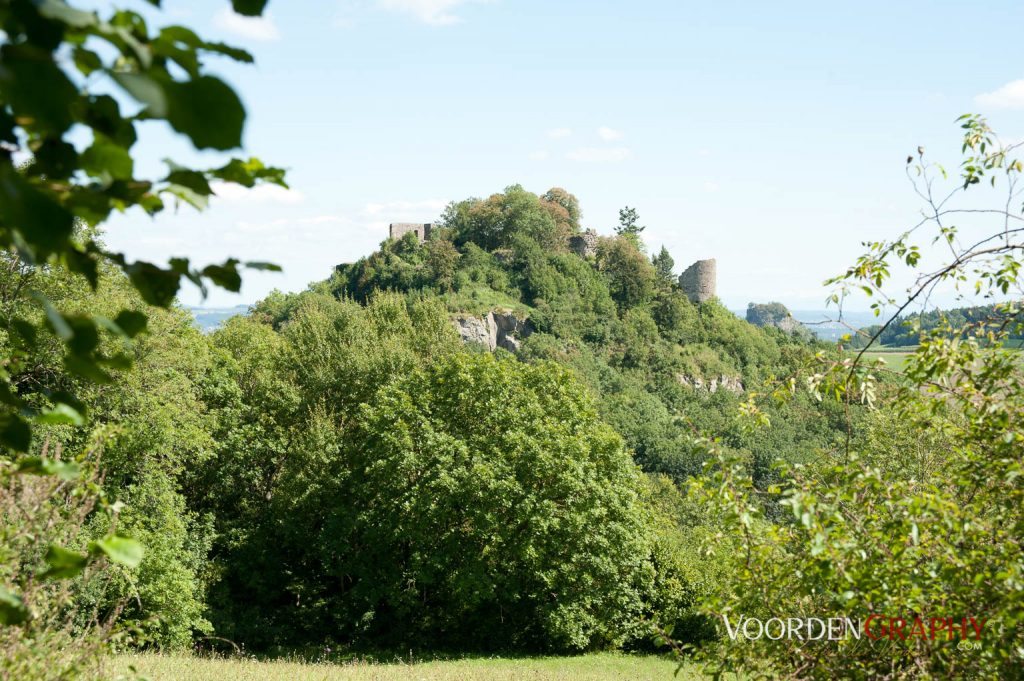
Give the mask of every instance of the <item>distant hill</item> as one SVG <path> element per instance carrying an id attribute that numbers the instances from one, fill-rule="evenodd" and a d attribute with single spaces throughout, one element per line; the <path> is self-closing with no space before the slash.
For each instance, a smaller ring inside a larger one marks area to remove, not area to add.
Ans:
<path id="1" fill-rule="evenodd" d="M 231 307 L 211 307 L 189 306 L 188 308 L 192 313 L 195 319 L 196 326 L 204 333 L 210 333 L 220 326 L 226 320 L 237 315 L 247 315 L 249 311 L 249 305 L 238 305 Z"/>
<path id="2" fill-rule="evenodd" d="M 833 309 L 815 309 L 805 310 L 795 309 L 790 311 L 793 318 L 808 328 L 819 340 L 828 341 L 835 341 L 856 329 L 864 327 L 877 322 L 877 319 L 871 311 L 843 311 L 843 322 L 836 321 L 839 311 Z M 742 319 L 746 318 L 746 310 L 734 310 L 733 313 Z"/>

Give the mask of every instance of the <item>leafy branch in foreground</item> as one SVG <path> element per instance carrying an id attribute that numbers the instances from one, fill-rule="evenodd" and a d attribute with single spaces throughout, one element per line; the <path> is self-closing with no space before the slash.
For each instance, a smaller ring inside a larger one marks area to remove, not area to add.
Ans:
<path id="1" fill-rule="evenodd" d="M 800 467 L 778 463 L 782 484 L 757 490 L 737 456 L 718 450 L 693 491 L 721 520 L 720 532 L 707 548 L 709 558 L 730 563 L 733 577 L 706 606 L 713 617 L 840 617 L 862 623 L 873 614 L 901 624 L 897 634 L 875 628 L 876 639 L 848 636 L 835 640 L 721 638 L 720 645 L 704 652 L 714 668 L 782 678 L 1006 678 L 1018 676 L 1024 656 L 1024 459 L 1024 383 L 1018 351 L 1005 346 L 1010 335 L 1022 331 L 1020 306 L 1010 302 L 995 305 L 996 315 L 955 327 L 948 322 L 923 333 L 902 377 L 890 383 L 876 382 L 873 368 L 862 363 L 863 351 L 853 358 L 821 355 L 807 386 L 817 398 L 850 404 L 855 397 L 874 408 L 840 447 L 819 453 L 819 460 Z M 873 306 L 879 315 L 887 303 L 898 309 L 875 333 L 875 339 L 912 304 L 928 300 L 942 283 L 992 298 L 1021 295 L 1019 273 L 1024 261 L 1024 229 L 1018 182 L 1022 167 L 979 115 L 960 118 L 965 133 L 960 178 L 949 192 L 939 195 L 939 178 L 949 179 L 942 167 L 925 161 L 922 149 L 910 171 L 912 185 L 927 207 L 920 222 L 895 240 L 866 243 L 868 251 L 844 274 L 829 281 L 839 287 L 836 303 L 857 287 L 881 300 Z M 899 304 L 885 292 L 893 269 L 899 262 L 914 269 L 922 266 L 921 246 L 911 241 L 931 230 L 931 241 L 949 252 L 949 261 L 920 275 Z M 913 623 L 972 618 L 978 622 L 980 646 L 965 653 L 953 637 L 913 628 Z M 994 188 L 1001 172 L 1007 189 L 995 209 L 957 208 L 950 201 L 983 182 Z M 951 220 L 969 217 L 973 231 L 990 219 L 984 235 L 967 239 Z M 776 522 L 765 514 L 766 500 L 789 511 L 789 517 Z M 746 407 L 756 417 L 757 404 Z"/>
<path id="2" fill-rule="evenodd" d="M 252 158 L 227 158 L 213 168 L 193 168 L 167 160 L 167 173 L 153 178 L 137 176 L 135 160 L 138 124 L 160 120 L 201 150 L 225 151 L 241 147 L 246 112 L 231 86 L 204 71 L 204 61 L 210 54 L 249 64 L 253 57 L 243 50 L 203 39 L 187 27 L 171 25 L 152 31 L 141 13 L 118 9 L 105 16 L 77 9 L 62 0 L 13 0 L 0 5 L 0 268 L 0 476 L 5 502 L 32 491 L 36 511 L 52 510 L 46 529 L 81 526 L 97 504 L 117 518 L 118 504 L 107 504 L 101 488 L 91 481 L 74 487 L 78 466 L 33 447 L 32 436 L 50 427 L 85 425 L 84 385 L 112 383 L 111 371 L 132 365 L 131 340 L 147 329 L 147 315 L 137 309 L 123 309 L 109 316 L 58 308 L 39 281 L 43 272 L 63 271 L 88 283 L 93 293 L 112 272 L 124 276 L 145 304 L 166 308 L 172 304 L 184 278 L 206 292 L 209 283 L 235 292 L 241 289 L 240 267 L 277 270 L 274 264 L 233 260 L 198 268 L 179 256 L 164 265 L 132 260 L 103 246 L 97 229 L 114 213 L 138 209 L 152 217 L 165 209 L 166 202 L 186 203 L 203 210 L 219 182 L 251 187 L 267 181 L 285 187 L 284 171 Z M 9 659 L 18 651 L 47 657 L 75 647 L 59 637 L 69 632 L 58 612 L 78 605 L 66 599 L 49 620 L 31 609 L 33 594 L 49 594 L 40 584 L 77 577 L 105 560 L 135 569 L 142 560 L 141 544 L 112 530 L 72 550 L 66 542 L 80 538 L 30 531 L 33 519 L 15 504 L 1 509 L 3 569 L 0 573 L 0 625 L 0 645 Z M 64 377 L 34 360 L 54 347 L 62 348 Z M 235 11 L 252 16 L 261 14 L 266 0 L 233 0 Z M 92 655 L 102 647 L 117 614 L 92 622 L 101 632 Z M 79 518 L 60 517 L 60 501 L 72 493 L 78 501 L 65 507 L 82 510 Z M 48 566 L 38 573 L 21 569 L 41 560 Z M 80 664 L 72 659 L 63 674 L 73 675 Z M 26 678 L 37 674 L 15 669 Z"/>
<path id="3" fill-rule="evenodd" d="M 115 602 L 105 609 L 89 608 L 75 596 L 88 584 L 103 590 L 109 586 L 108 569 L 111 563 L 135 570 L 143 559 L 142 545 L 118 532 L 117 525 L 122 505 L 108 501 L 96 473 L 96 445 L 78 459 L 63 458 L 61 446 L 42 445 L 41 456 L 22 459 L 18 466 L 0 462 L 0 626 L 0 649 L 4 653 L 0 662 L 0 678 L 73 678 L 77 674 L 97 667 L 107 643 L 128 632 L 117 632 L 117 622 L 124 603 Z M 100 530 L 103 535 L 96 539 L 90 525 Z"/>
<path id="4" fill-rule="evenodd" d="M 207 282 L 237 292 L 242 284 L 238 268 L 279 269 L 267 263 L 242 263 L 234 259 L 197 268 L 184 258 L 171 258 L 165 266 L 131 259 L 102 245 L 94 229 L 114 213 L 137 208 L 151 216 L 161 212 L 169 200 L 204 208 L 218 181 L 251 187 L 263 181 L 285 186 L 284 171 L 251 158 L 233 158 L 214 168 L 192 168 L 167 160 L 167 174 L 156 178 L 137 177 L 134 159 L 138 123 L 161 120 L 200 150 L 224 151 L 240 147 L 246 113 L 238 96 L 228 84 L 204 71 L 204 61 L 210 54 L 249 64 L 253 58 L 244 50 L 203 39 L 187 27 L 175 25 L 151 30 L 142 14 L 120 9 L 105 16 L 77 9 L 61 0 L 14 0 L 0 5 L 0 30 L 5 34 L 0 50 L 0 248 L 17 253 L 16 263 L 27 276 L 37 268 L 57 266 L 83 276 L 95 290 L 103 264 L 122 270 L 146 303 L 167 308 L 173 301 L 183 278 L 206 290 Z M 58 310 L 26 277 L 27 285 L 17 294 L 32 298 L 45 313 L 37 318 L 12 314 L 9 307 L 0 317 L 5 351 L 0 363 L 0 446 L 23 453 L 30 448 L 32 420 L 81 424 L 85 406 L 72 394 L 56 391 L 43 395 L 44 408 L 14 382 L 20 359 L 48 333 L 58 337 L 66 349 L 65 368 L 72 374 L 100 384 L 110 380 L 108 369 L 124 367 L 129 361 L 125 353 L 107 354 L 100 349 L 104 336 L 131 339 L 146 328 L 145 314 L 125 310 L 111 319 Z M 234 10 L 246 15 L 260 15 L 266 0 L 233 0 Z M 84 150 L 73 143 L 85 131 L 92 137 Z"/>

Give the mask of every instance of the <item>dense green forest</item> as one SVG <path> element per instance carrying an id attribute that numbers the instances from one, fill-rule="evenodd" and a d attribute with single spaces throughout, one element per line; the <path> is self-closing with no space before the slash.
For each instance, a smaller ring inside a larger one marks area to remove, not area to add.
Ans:
<path id="1" fill-rule="evenodd" d="M 103 386 L 78 385 L 103 436 L 95 446 L 106 494 L 127 504 L 119 528 L 148 547 L 138 574 L 85 597 L 108 607 L 135 594 L 121 617 L 137 622 L 152 645 L 180 647 L 210 633 L 257 651 L 334 644 L 500 650 L 568 651 L 615 646 L 650 647 L 648 621 L 655 619 L 697 640 L 709 629 L 693 606 L 714 572 L 697 558 L 698 523 L 678 487 L 700 472 L 708 454 L 696 436 L 714 432 L 721 446 L 744 456 L 762 489 L 775 480 L 771 465 L 779 455 L 796 464 L 844 437 L 840 409 L 802 397 L 771 410 L 781 426 L 768 438 L 751 436 L 735 416 L 746 391 L 796 370 L 814 349 L 775 329 L 757 329 L 713 302 L 694 306 L 678 288 L 668 266 L 659 272 L 633 236 L 603 237 L 589 259 L 568 251 L 568 239 L 580 230 L 575 197 L 559 189 L 539 197 L 516 186 L 488 198 L 455 203 L 426 244 L 409 234 L 298 294 L 273 294 L 207 337 L 193 329 L 182 308 L 150 315 L 149 332 L 133 345 L 134 365 Z M 39 286 L 64 307 L 103 315 L 141 302 L 116 272 L 105 272 L 97 294 L 60 271 L 27 274 L 8 253 L 2 291 Z M 516 353 L 461 342 L 452 318 L 509 309 L 534 327 Z M 40 397 L 65 382 L 56 345 L 27 357 L 17 383 Z M 85 449 L 90 437 L 85 429 L 59 425 L 41 435 L 71 452 Z M 31 313 L 13 297 L 3 307 L 8 315 Z M 709 384 L 720 376 L 737 379 L 714 391 Z"/>

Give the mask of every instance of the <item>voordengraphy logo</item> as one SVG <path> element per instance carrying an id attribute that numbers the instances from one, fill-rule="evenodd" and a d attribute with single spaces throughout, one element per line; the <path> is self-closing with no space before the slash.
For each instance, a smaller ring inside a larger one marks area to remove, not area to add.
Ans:
<path id="1" fill-rule="evenodd" d="M 873 614 L 865 619 L 842 617 L 773 617 L 766 620 L 741 616 L 732 620 L 726 615 L 721 615 L 730 639 L 758 640 L 762 639 L 777 640 L 787 639 L 836 641 L 848 639 L 888 640 L 927 640 L 936 641 L 969 640 L 980 641 L 986 619 L 972 616 L 952 617 L 924 617 L 916 616 L 909 618 Z"/>

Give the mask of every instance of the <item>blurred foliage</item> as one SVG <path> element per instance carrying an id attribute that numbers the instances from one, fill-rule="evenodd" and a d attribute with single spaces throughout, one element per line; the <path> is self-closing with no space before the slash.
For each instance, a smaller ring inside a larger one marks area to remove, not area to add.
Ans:
<path id="1" fill-rule="evenodd" d="M 3 294 L 31 300 L 46 316 L 3 314 L 1 330 L 10 343 L 0 365 L 0 444 L 15 452 L 27 452 L 31 445 L 31 423 L 54 413 L 83 415 L 84 401 L 60 387 L 48 390 L 41 406 L 27 392 L 35 384 L 14 381 L 22 369 L 22 353 L 56 338 L 64 347 L 63 370 L 96 383 L 110 382 L 110 370 L 120 368 L 129 360 L 125 353 L 103 351 L 104 336 L 132 339 L 146 328 L 146 316 L 137 310 L 112 311 L 111 316 L 91 316 L 62 309 L 34 284 L 32 273 L 55 265 L 79 276 L 95 291 L 104 264 L 121 269 L 144 302 L 164 308 L 172 303 L 183 277 L 206 291 L 207 282 L 238 292 L 240 284 L 237 259 L 196 269 L 184 258 L 171 258 L 166 266 L 130 259 L 103 246 L 92 228 L 106 221 L 112 213 L 137 209 L 152 216 L 162 211 L 167 200 L 205 207 L 218 182 L 252 186 L 263 181 L 285 186 L 283 170 L 264 166 L 258 159 L 231 158 L 216 168 L 193 169 L 167 159 L 167 173 L 161 178 L 136 177 L 133 154 L 140 122 L 162 121 L 201 150 L 228 150 L 240 147 L 246 114 L 237 94 L 221 80 L 205 72 L 204 61 L 211 55 L 248 63 L 253 58 L 244 50 L 204 40 L 186 26 L 170 25 L 152 31 L 141 13 L 114 9 L 106 16 L 76 8 L 60 0 L 14 0 L 0 4 L 0 190 L 0 249 L 17 251 L 18 282 Z M 266 0 L 234 0 L 235 10 L 248 15 L 260 15 Z M 72 132 L 92 138 L 85 149 L 72 143 Z M 275 269 L 267 263 L 246 263 L 256 269 Z"/>
<path id="2" fill-rule="evenodd" d="M 760 490 L 737 454 L 709 446 L 714 457 L 692 491 L 706 503 L 719 529 L 705 546 L 709 560 L 728 564 L 728 576 L 702 610 L 719 616 L 780 617 L 812 615 L 864 619 L 873 614 L 907 620 L 975 617 L 982 627 L 978 648 L 958 648 L 959 638 L 921 636 L 879 641 L 742 640 L 725 637 L 702 654 L 714 669 L 800 679 L 1019 678 L 1024 660 L 1024 511 L 1024 385 L 1018 351 L 1006 343 L 1022 331 L 1019 304 L 1005 301 L 976 316 L 960 310 L 924 316 L 935 321 L 929 330 L 915 330 L 917 344 L 903 375 L 880 381 L 878 365 L 867 365 L 856 358 L 820 356 L 805 385 L 815 398 L 848 409 L 861 402 L 872 409 L 859 423 L 849 422 L 849 440 L 801 466 L 778 462 L 778 483 Z M 943 167 L 925 160 L 923 149 L 908 159 L 908 171 L 925 202 L 924 221 L 892 241 L 868 242 L 868 250 L 846 273 L 835 278 L 837 302 L 857 288 L 871 295 L 887 320 L 873 332 L 876 340 L 898 325 L 910 304 L 928 297 L 940 282 L 993 298 L 1019 292 L 1022 211 L 1016 186 L 1022 165 L 979 116 L 965 116 L 962 173 L 944 190 L 948 176 Z M 995 209 L 978 211 L 975 203 L 957 203 L 983 176 L 1006 191 Z M 917 240 L 936 240 L 952 249 L 953 259 L 935 269 L 924 269 Z M 953 221 L 970 214 L 972 220 L 989 219 L 990 237 L 961 244 Z M 901 302 L 885 294 L 890 278 L 899 265 L 918 271 L 915 284 Z M 753 399 L 744 408 L 758 438 L 778 426 Z M 765 517 L 765 497 L 785 512 L 782 518 Z M 764 397 L 780 399 L 796 392 L 795 382 Z"/>

